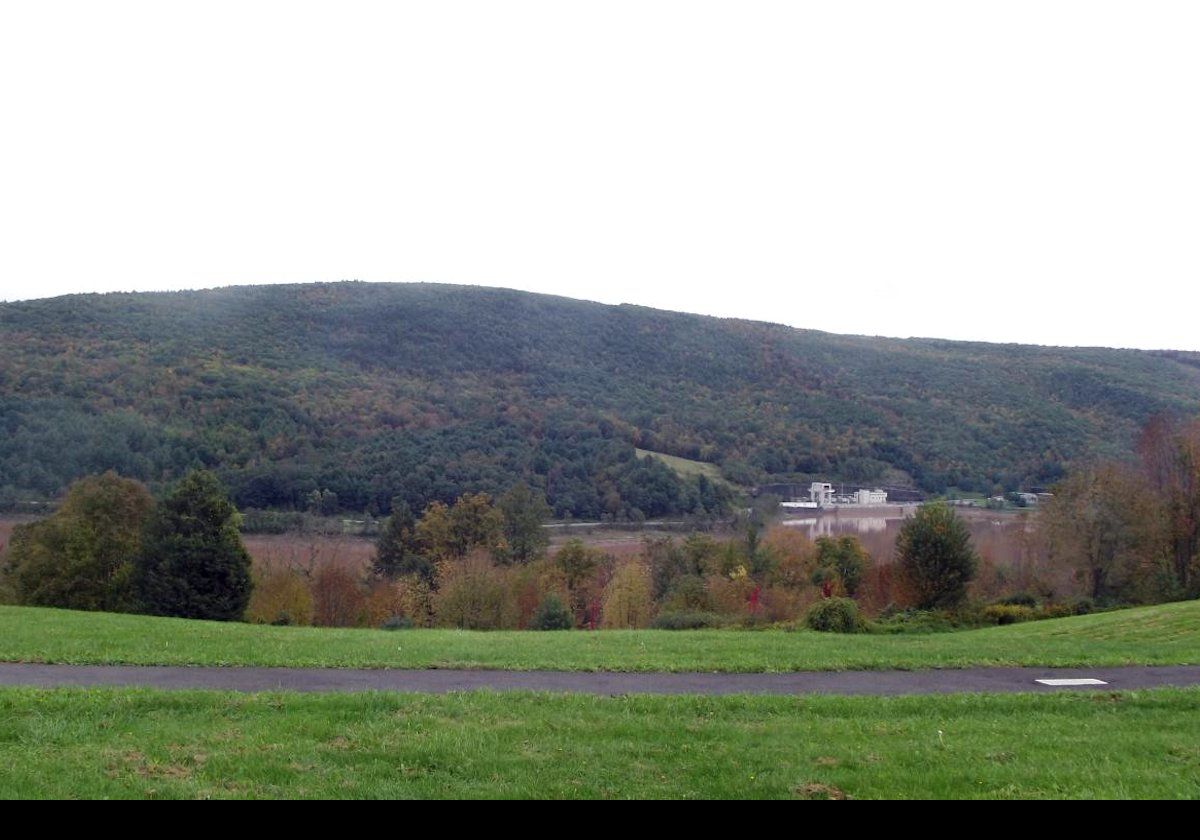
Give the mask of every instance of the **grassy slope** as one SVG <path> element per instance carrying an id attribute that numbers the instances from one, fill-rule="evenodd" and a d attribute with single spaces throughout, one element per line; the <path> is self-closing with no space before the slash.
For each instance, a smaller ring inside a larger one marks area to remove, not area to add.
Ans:
<path id="1" fill-rule="evenodd" d="M 661 462 L 670 468 L 677 474 L 685 478 L 702 475 L 713 481 L 725 482 L 722 472 L 717 465 L 642 449 L 634 449 L 639 458 L 651 458 Z"/>
<path id="2" fill-rule="evenodd" d="M 806 632 L 670 631 L 536 632 L 382 631 L 268 627 L 0 606 L 0 661 L 97 663 L 429 668 L 438 667 L 634 671 L 716 671 L 739 672 L 1021 665 L 1054 666 L 1200 663 L 1200 600 L 1117 612 L 956 633 L 897 636 L 835 636 Z"/>
<path id="3" fill-rule="evenodd" d="M 202 692 L 0 689 L 0 798 L 51 797 L 607 797 L 820 798 L 831 792 L 858 798 L 1095 798 L 1099 797 L 1192 798 L 1200 797 L 1200 690 L 1163 690 L 1129 693 L 893 698 L 595 697 L 478 693 L 433 697 L 393 694 L 338 696 L 267 694 L 244 696 Z"/>

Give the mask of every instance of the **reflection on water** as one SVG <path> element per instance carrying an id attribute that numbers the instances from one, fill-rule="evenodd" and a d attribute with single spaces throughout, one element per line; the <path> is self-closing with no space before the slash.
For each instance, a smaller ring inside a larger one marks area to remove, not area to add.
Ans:
<path id="1" fill-rule="evenodd" d="M 860 535 L 886 531 L 889 521 L 883 517 L 859 517 L 846 519 L 831 516 L 782 520 L 781 525 L 806 529 L 806 534 L 811 540 L 823 536 L 833 537 L 848 534 L 856 534 Z"/>
<path id="2" fill-rule="evenodd" d="M 895 540 L 905 518 L 915 512 L 916 506 L 897 507 L 858 512 L 835 510 L 816 516 L 804 516 L 782 519 L 781 524 L 787 527 L 800 529 L 811 539 L 849 535 L 857 537 L 872 556 L 884 563 L 892 558 Z M 1031 522 L 1026 516 L 1007 514 L 1003 515 L 982 511 L 959 511 L 959 515 L 967 522 L 977 551 L 1004 565 L 1018 562 L 1028 550 L 1027 540 L 1023 539 Z"/>

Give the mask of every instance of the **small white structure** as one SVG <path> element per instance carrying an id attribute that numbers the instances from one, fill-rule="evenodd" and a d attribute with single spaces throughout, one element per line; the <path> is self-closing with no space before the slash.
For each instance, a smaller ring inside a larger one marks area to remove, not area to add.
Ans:
<path id="1" fill-rule="evenodd" d="M 817 505 L 823 507 L 833 504 L 834 500 L 834 490 L 832 484 L 828 483 L 813 482 L 810 487 L 810 500 Z"/>
<path id="2" fill-rule="evenodd" d="M 887 492 L 879 489 L 872 490 L 860 489 L 855 495 L 856 501 L 855 503 L 859 505 L 883 505 L 887 503 Z"/>

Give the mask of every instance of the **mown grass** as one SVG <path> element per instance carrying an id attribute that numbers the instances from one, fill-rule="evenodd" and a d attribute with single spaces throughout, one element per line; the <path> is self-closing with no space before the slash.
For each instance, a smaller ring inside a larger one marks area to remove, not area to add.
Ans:
<path id="1" fill-rule="evenodd" d="M 3 689 L 0 697 L 0 798 L 418 797 L 775 798 L 1193 798 L 1200 797 L 1200 689 L 1167 689 L 1117 694 L 967 695 L 912 698 L 764 697 L 604 697 L 484 692 L 444 696 L 257 694 L 112 689 Z"/>
<path id="2" fill-rule="evenodd" d="M 475 632 L 444 630 L 381 631 L 275 627 L 0 606 L 0 661 L 94 664 L 166 664 L 412 668 L 478 668 L 635 671 L 787 672 L 791 671 L 1024 665 L 1053 667 L 1140 664 L 1200 664 L 1200 600 L 1159 606 L 953 633 L 887 636 L 847 636 L 798 631 L 727 631 Z"/>
<path id="3" fill-rule="evenodd" d="M 713 481 L 725 484 L 729 484 L 718 466 L 711 463 L 694 460 L 638 448 L 634 451 L 639 458 L 652 458 L 661 462 L 683 478 L 687 478 L 702 475 Z"/>

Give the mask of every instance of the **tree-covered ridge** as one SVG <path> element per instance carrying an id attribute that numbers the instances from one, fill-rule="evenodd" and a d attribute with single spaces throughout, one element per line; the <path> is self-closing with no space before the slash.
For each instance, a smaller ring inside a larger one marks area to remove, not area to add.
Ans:
<path id="1" fill-rule="evenodd" d="M 661 516 L 722 506 L 722 488 L 677 476 L 657 460 L 636 458 L 635 447 L 718 464 L 737 483 L 820 477 L 850 481 L 909 480 L 928 491 L 1043 485 L 1059 477 L 1064 465 L 1087 455 L 1127 453 L 1139 426 L 1153 413 L 1195 413 L 1200 407 L 1200 372 L 1190 355 L 855 337 L 487 288 L 343 283 L 235 288 L 185 293 L 87 295 L 0 305 L 0 497 L 55 497 L 77 476 L 113 469 L 156 486 L 195 466 L 213 467 L 230 486 L 240 507 L 300 507 L 313 490 L 331 490 L 342 509 L 387 511 L 396 496 L 415 509 L 477 491 L 498 495 L 521 480 L 544 491 L 557 516 Z"/>

